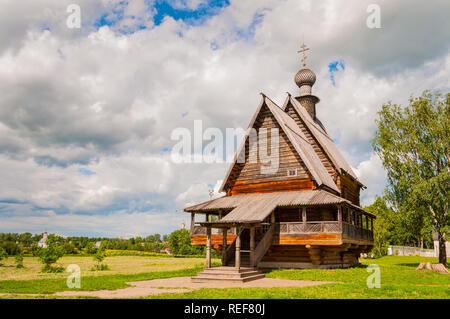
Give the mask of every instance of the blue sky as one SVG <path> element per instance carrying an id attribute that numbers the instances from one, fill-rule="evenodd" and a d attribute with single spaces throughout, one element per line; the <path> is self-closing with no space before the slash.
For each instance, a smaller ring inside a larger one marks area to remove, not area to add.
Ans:
<path id="1" fill-rule="evenodd" d="M 221 10 L 229 5 L 229 0 L 213 0 L 203 1 L 196 9 L 191 9 L 188 7 L 176 7 L 169 1 L 155 0 L 157 1 L 146 1 L 147 9 L 148 13 L 154 13 L 152 19 L 154 26 L 159 26 L 163 21 L 165 17 L 170 17 L 176 20 L 180 20 L 189 25 L 193 26 L 201 24 L 209 18 L 220 13 Z M 121 33 L 132 33 L 135 31 L 142 30 L 147 28 L 147 21 L 138 16 L 131 15 L 127 17 L 124 12 L 128 4 L 128 1 L 120 1 L 109 11 L 102 14 L 94 24 L 98 28 L 104 26 L 108 26 L 112 27 L 118 24 L 125 18 L 129 18 L 135 20 L 136 26 L 132 31 L 128 30 L 120 29 Z"/>

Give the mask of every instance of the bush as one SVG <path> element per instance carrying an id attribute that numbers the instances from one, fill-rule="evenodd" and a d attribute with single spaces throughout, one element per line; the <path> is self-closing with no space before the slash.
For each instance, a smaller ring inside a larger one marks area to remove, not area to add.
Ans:
<path id="1" fill-rule="evenodd" d="M 15 255 L 21 252 L 21 250 L 19 246 L 14 242 L 10 241 L 6 241 L 0 244 L 1 249 L 2 248 L 11 256 Z"/>
<path id="2" fill-rule="evenodd" d="M 190 232 L 186 229 L 182 229 L 174 231 L 170 234 L 169 239 L 169 245 L 171 253 L 175 255 L 198 255 L 202 254 L 204 249 L 203 247 L 193 246 L 191 245 Z"/>
<path id="3" fill-rule="evenodd" d="M 90 270 L 97 271 L 109 270 L 109 268 L 106 263 L 104 264 L 100 263 L 106 258 L 106 255 L 103 249 L 98 249 L 97 253 L 94 255 L 93 260 L 99 262 Z"/>
<path id="4" fill-rule="evenodd" d="M 64 267 L 53 267 L 52 264 L 57 262 L 57 260 L 61 258 L 64 254 L 64 250 L 61 247 L 52 245 L 53 246 L 51 246 L 47 248 L 43 248 L 39 250 L 38 255 L 40 262 L 46 265 L 42 268 L 42 272 L 61 272 L 59 268 L 62 268 L 62 271 L 64 271 Z"/>
<path id="5" fill-rule="evenodd" d="M 109 270 L 109 268 L 107 264 L 105 263 L 100 263 L 95 265 L 90 269 L 93 271 L 100 271 Z"/>
<path id="6" fill-rule="evenodd" d="M 88 243 L 85 249 L 85 252 L 88 254 L 96 254 L 98 250 L 95 246 L 94 243 L 90 242 L 91 243 Z"/>
<path id="7" fill-rule="evenodd" d="M 42 269 L 41 272 L 46 273 L 60 273 L 65 271 L 64 267 L 60 266 L 45 265 Z"/>
<path id="8" fill-rule="evenodd" d="M 5 260 L 8 256 L 8 253 L 2 248 L 0 246 L 0 263 L 4 258 Z M 1 266 L 1 262 L 0 264 Z"/>
<path id="9" fill-rule="evenodd" d="M 21 252 L 15 256 L 16 268 L 24 268 L 23 261 L 24 257 L 23 256 L 23 252 Z"/>

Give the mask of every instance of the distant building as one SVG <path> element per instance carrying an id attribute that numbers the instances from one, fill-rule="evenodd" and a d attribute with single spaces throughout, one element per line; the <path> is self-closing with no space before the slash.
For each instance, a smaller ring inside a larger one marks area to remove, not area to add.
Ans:
<path id="1" fill-rule="evenodd" d="M 98 249 L 98 247 L 99 249 L 101 245 L 101 241 L 97 241 L 96 243 L 95 241 L 94 247 Z"/>
<path id="2" fill-rule="evenodd" d="M 43 237 L 38 243 L 38 247 L 43 248 L 48 248 L 48 244 L 46 243 L 48 238 L 48 233 L 46 232 L 44 232 Z"/>
<path id="3" fill-rule="evenodd" d="M 185 222 L 183 218 L 181 225 L 181 229 L 185 229 Z"/>

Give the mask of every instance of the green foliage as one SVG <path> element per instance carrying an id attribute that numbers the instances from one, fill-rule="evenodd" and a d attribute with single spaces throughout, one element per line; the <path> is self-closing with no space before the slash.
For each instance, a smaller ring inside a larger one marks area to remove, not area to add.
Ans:
<path id="1" fill-rule="evenodd" d="M 41 271 L 44 273 L 60 273 L 64 272 L 64 267 L 60 266 L 45 265 L 42 269 Z"/>
<path id="2" fill-rule="evenodd" d="M 20 253 L 15 256 L 16 268 L 24 268 L 23 261 L 24 257 L 23 259 L 23 252 Z"/>
<path id="3" fill-rule="evenodd" d="M 430 236 L 432 224 L 442 246 L 445 242 L 450 226 L 450 217 L 448 212 L 450 193 L 450 126 L 450 92 L 444 96 L 426 91 L 419 97 L 410 99 L 408 106 L 404 107 L 390 103 L 383 105 L 376 122 L 378 127 L 372 143 L 375 151 L 381 159 L 388 176 L 388 185 L 386 192 L 388 200 L 393 203 L 396 210 L 404 216 L 402 220 L 404 229 L 410 232 L 409 237 L 416 236 L 416 242 L 423 241 L 424 236 Z M 446 265 L 446 256 L 445 249 L 440 249 L 439 261 Z"/>
<path id="4" fill-rule="evenodd" d="M 106 258 L 106 254 L 105 253 L 102 249 L 98 249 L 98 250 L 94 256 L 93 257 L 94 261 L 96 261 L 100 263 Z"/>
<path id="5" fill-rule="evenodd" d="M 56 263 L 58 259 L 62 257 L 64 253 L 63 249 L 60 246 L 52 245 L 47 248 L 43 248 L 39 250 L 38 255 L 40 262 L 46 265 L 42 268 L 42 272 L 61 272 L 60 267 L 53 267 L 52 264 Z M 64 271 L 64 268 L 61 270 Z"/>
<path id="6" fill-rule="evenodd" d="M 0 262 L 8 257 L 8 253 L 4 249 L 0 247 Z"/>
<path id="7" fill-rule="evenodd" d="M 15 242 L 11 241 L 5 241 L 0 244 L 0 247 L 4 249 L 8 254 L 12 256 L 17 254 L 21 252 L 20 248 Z"/>
<path id="8" fill-rule="evenodd" d="M 175 231 L 170 234 L 169 239 L 169 245 L 171 253 L 175 255 L 197 255 L 202 254 L 204 248 L 200 247 L 191 245 L 190 234 L 187 229 L 181 229 Z"/>
<path id="9" fill-rule="evenodd" d="M 93 271 L 101 271 L 108 270 L 110 269 L 108 265 L 105 263 L 99 263 L 95 265 L 90 269 Z"/>
<path id="10" fill-rule="evenodd" d="M 97 264 L 93 266 L 91 270 L 96 271 L 96 270 L 98 271 L 109 270 L 109 268 L 107 264 L 105 263 L 100 263 L 106 258 L 106 254 L 103 249 L 98 249 L 96 254 L 93 257 L 94 261 L 97 261 Z"/>
<path id="11" fill-rule="evenodd" d="M 383 256 L 387 255 L 388 247 L 396 224 L 391 221 L 395 218 L 394 213 L 387 205 L 383 198 L 377 197 L 376 201 L 370 206 L 365 208 L 365 210 L 372 213 L 376 215 L 377 217 L 374 222 L 374 246 L 371 252 L 374 258 L 379 258 Z"/>
<path id="12" fill-rule="evenodd" d="M 92 242 L 88 243 L 85 249 L 85 252 L 88 254 L 96 254 L 98 250 L 95 246 L 96 245 Z"/>

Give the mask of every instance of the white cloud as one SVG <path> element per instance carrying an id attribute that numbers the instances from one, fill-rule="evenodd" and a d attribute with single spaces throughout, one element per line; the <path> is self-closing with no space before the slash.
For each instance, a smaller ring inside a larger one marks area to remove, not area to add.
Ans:
<path id="1" fill-rule="evenodd" d="M 122 7 L 124 19 L 98 29 L 95 25 L 103 15 L 115 19 L 113 10 L 120 1 L 79 1 L 82 9 L 82 29 L 73 31 L 66 27 L 66 4 L 58 0 L 50 0 L 28 3 L 4 0 L 0 6 L 0 163 L 0 200 L 1 230 L 25 231 L 25 215 L 30 228 L 51 227 L 64 229 L 122 233 L 117 226 L 122 219 L 126 228 L 140 227 L 141 222 L 150 233 L 163 226 L 164 218 L 152 220 L 151 215 L 169 216 L 184 205 L 208 199 L 208 189 L 224 177 L 228 164 L 174 164 L 165 150 L 174 146 L 169 134 L 176 127 L 192 128 L 194 119 L 202 119 L 205 127 L 246 127 L 260 100 L 259 92 L 263 91 L 281 105 L 287 92 L 298 93 L 293 78 L 301 65 L 297 53 L 303 34 L 310 49 L 307 65 L 317 73 L 317 82 L 312 91 L 322 99 L 317 108 L 319 117 L 367 186 L 362 203 L 367 203 L 383 189 L 384 179 L 379 161 L 372 153 L 369 142 L 375 128 L 374 119 L 381 104 L 390 100 L 405 103 L 411 93 L 418 94 L 426 88 L 448 90 L 450 86 L 450 71 L 448 1 L 437 1 L 433 3 L 382 2 L 382 30 L 370 30 L 365 25 L 367 4 L 374 1 L 352 1 L 343 5 L 336 1 L 312 2 L 310 7 L 296 0 L 235 1 L 199 26 L 194 27 L 168 17 L 158 26 L 153 25 L 154 10 L 144 10 L 146 1 L 131 1 Z M 342 59 L 347 67 L 335 73 L 336 87 L 329 80 L 328 63 Z M 203 6 L 203 1 L 177 1 L 178 5 L 195 10 Z M 38 214 L 43 210 L 53 213 L 53 218 Z M 78 170 L 83 169 L 96 174 L 85 175 Z M 79 213 L 84 213 L 85 224 L 81 221 Z"/>

